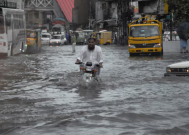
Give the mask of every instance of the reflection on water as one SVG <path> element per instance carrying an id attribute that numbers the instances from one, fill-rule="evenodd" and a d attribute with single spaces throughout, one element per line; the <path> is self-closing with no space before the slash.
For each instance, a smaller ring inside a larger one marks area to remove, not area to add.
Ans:
<path id="1" fill-rule="evenodd" d="M 62 134 L 69 135 L 91 135 L 95 134 L 102 135 L 166 135 L 174 135 L 178 134 L 185 135 L 189 135 L 189 114 L 188 77 L 163 77 L 167 65 L 189 59 L 188 55 L 178 54 L 164 54 L 164 56 L 144 56 L 130 57 L 126 47 L 122 46 L 102 46 L 104 58 L 104 67 L 101 71 L 101 80 L 98 85 L 94 82 L 87 85 L 81 82 L 78 65 L 73 64 L 82 46 L 76 46 L 77 54 L 71 53 L 71 46 L 62 46 L 60 47 L 45 47 L 41 53 L 29 55 L 21 55 L 0 60 L 0 111 L 0 133 L 4 135 L 58 135 Z"/>

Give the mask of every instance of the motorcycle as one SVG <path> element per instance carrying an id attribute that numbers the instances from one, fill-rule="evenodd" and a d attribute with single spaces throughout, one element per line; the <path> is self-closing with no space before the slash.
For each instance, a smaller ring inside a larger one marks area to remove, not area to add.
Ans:
<path id="1" fill-rule="evenodd" d="M 95 64 L 91 62 L 87 62 L 85 63 L 79 62 L 81 63 L 75 63 L 80 65 L 80 72 L 84 81 L 88 83 L 94 81 L 92 80 L 96 80 L 98 82 L 97 76 L 99 75 L 100 70 L 100 66 L 99 64 Z"/>

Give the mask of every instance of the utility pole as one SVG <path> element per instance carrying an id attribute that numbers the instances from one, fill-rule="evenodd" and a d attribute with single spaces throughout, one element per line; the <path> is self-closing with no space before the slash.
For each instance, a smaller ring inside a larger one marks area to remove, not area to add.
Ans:
<path id="1" fill-rule="evenodd" d="M 172 28 L 173 16 L 171 11 L 170 16 L 170 39 L 172 42 L 172 30 L 173 32 Z"/>
<path id="2" fill-rule="evenodd" d="M 172 27 L 173 18 L 172 11 L 172 7 L 170 3 L 170 12 L 171 10 L 170 15 L 170 39 L 172 42 L 172 30 L 173 32 Z"/>
<path id="3" fill-rule="evenodd" d="M 91 0 L 89 2 L 89 29 L 90 31 L 91 21 Z"/>

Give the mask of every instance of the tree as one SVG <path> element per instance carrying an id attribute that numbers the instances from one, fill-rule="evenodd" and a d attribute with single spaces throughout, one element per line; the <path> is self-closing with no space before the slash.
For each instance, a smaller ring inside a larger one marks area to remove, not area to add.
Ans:
<path id="1" fill-rule="evenodd" d="M 172 12 L 173 12 L 174 16 L 175 23 L 178 25 L 181 23 L 186 21 L 189 22 L 189 1 L 187 0 L 165 0 L 169 6 L 169 11 Z"/>

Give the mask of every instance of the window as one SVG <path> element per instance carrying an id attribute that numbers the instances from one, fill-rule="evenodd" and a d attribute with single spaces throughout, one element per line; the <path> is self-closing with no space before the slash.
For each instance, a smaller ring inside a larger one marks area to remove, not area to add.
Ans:
<path id="1" fill-rule="evenodd" d="M 102 10 L 106 10 L 106 3 L 102 3 Z"/>
<path id="2" fill-rule="evenodd" d="M 0 34 L 3 34 L 5 32 L 4 29 L 4 20 L 3 16 L 0 16 Z"/>
<path id="3" fill-rule="evenodd" d="M 61 36 L 53 36 L 52 39 L 61 39 Z"/>
<path id="4" fill-rule="evenodd" d="M 7 14 L 6 17 L 6 28 L 7 26 L 9 30 L 11 27 L 11 14 Z"/>
<path id="5" fill-rule="evenodd" d="M 54 27 L 52 30 L 52 32 L 60 32 L 62 30 L 58 27 Z"/>
<path id="6" fill-rule="evenodd" d="M 50 35 L 42 35 L 42 38 L 50 38 Z"/>
<path id="7" fill-rule="evenodd" d="M 22 14 L 14 14 L 13 17 L 14 29 L 24 29 L 24 15 Z"/>
<path id="8" fill-rule="evenodd" d="M 154 25 L 155 26 L 134 26 L 130 28 L 130 36 L 133 37 L 148 37 L 155 36 L 159 36 L 159 27 Z"/>
<path id="9" fill-rule="evenodd" d="M 35 12 L 34 14 L 36 19 L 39 19 L 39 12 Z"/>

